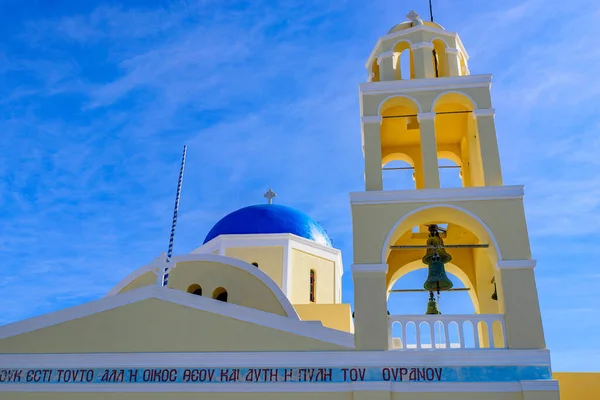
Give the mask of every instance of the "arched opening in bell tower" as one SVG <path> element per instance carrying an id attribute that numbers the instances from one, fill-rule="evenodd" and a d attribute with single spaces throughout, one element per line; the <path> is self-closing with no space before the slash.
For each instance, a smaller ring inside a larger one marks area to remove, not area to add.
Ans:
<path id="1" fill-rule="evenodd" d="M 400 95 L 389 98 L 383 101 L 379 108 L 379 113 L 382 117 L 381 130 L 381 145 L 382 165 L 386 168 L 395 168 L 387 163 L 402 161 L 407 164 L 398 165 L 397 168 L 413 168 L 415 184 L 408 188 L 423 188 L 423 177 L 421 165 L 420 126 L 417 116 L 421 111 L 420 105 L 413 99 L 407 96 Z M 383 170 L 387 173 L 392 171 L 398 177 L 402 174 L 414 179 L 409 170 Z"/>
<path id="2" fill-rule="evenodd" d="M 414 79 L 414 58 L 410 42 L 406 41 L 402 41 L 395 44 L 392 50 L 394 54 L 394 76 L 396 80 L 403 80 Z"/>
<path id="3" fill-rule="evenodd" d="M 446 77 L 450 76 L 448 61 L 448 57 L 446 53 L 447 45 L 442 39 L 437 38 L 432 41 L 434 48 L 432 54 L 433 69 L 436 74 L 436 77 Z"/>
<path id="4" fill-rule="evenodd" d="M 382 163 L 383 185 L 384 190 L 408 190 L 415 189 L 415 185 L 414 162 L 410 157 L 402 153 L 395 153 L 384 156 Z"/>
<path id="5" fill-rule="evenodd" d="M 392 346 L 408 349 L 413 344 L 419 348 L 430 346 L 457 346 L 461 348 L 483 348 L 504 347 L 505 334 L 501 325 L 494 324 L 496 320 L 502 320 L 500 301 L 494 299 L 497 251 L 495 241 L 486 228 L 467 214 L 456 209 L 441 205 L 427 207 L 417 212 L 405 215 L 396 225 L 386 240 L 382 254 L 388 267 L 386 279 L 388 303 L 390 313 Z M 454 285 L 450 291 L 440 291 L 440 298 L 434 293 L 433 309 L 428 291 L 405 292 L 409 289 L 422 290 L 428 277 L 429 267 L 422 260 L 428 249 L 413 247 L 426 245 L 429 234 L 427 228 L 431 223 L 445 228 L 439 233 L 445 245 L 467 245 L 459 248 L 444 248 L 452 260 L 444 264 L 445 274 Z M 413 331 L 407 330 L 411 322 L 415 325 Z M 489 247 L 467 247 L 471 245 L 489 245 Z M 431 309 L 441 312 L 439 318 Z"/>
<path id="6" fill-rule="evenodd" d="M 464 186 L 462 176 L 462 161 L 459 155 L 452 151 L 438 151 L 438 160 L 440 184 L 440 188 L 456 188 Z"/>
<path id="7" fill-rule="evenodd" d="M 435 123 L 436 139 L 438 147 L 438 157 L 448 159 L 460 168 L 462 187 L 484 186 L 483 166 L 481 158 L 480 147 L 478 136 L 477 125 L 473 112 L 476 108 L 474 101 L 464 93 L 452 91 L 441 94 L 434 100 L 432 109 L 436 114 Z"/>

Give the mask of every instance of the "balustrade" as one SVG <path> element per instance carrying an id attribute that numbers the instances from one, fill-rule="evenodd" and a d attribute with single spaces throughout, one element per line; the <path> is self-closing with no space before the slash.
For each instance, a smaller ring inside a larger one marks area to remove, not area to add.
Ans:
<path id="1" fill-rule="evenodd" d="M 388 316 L 389 326 L 389 343 L 390 349 L 405 350 L 418 349 L 431 349 L 444 350 L 473 348 L 477 349 L 486 348 L 506 348 L 506 338 L 504 316 L 500 314 L 475 314 L 473 315 L 392 315 Z"/>

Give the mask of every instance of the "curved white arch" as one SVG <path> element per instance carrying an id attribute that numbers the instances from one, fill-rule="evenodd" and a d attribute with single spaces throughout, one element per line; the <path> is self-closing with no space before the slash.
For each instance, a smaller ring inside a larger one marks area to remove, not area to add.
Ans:
<path id="1" fill-rule="evenodd" d="M 244 271 L 255 277 L 265 284 L 269 290 L 273 293 L 282 306 L 288 317 L 299 320 L 299 316 L 289 300 L 273 280 L 261 270 L 246 262 L 233 258 L 219 255 L 209 254 L 187 254 L 172 257 L 171 261 L 173 265 L 172 269 L 176 268 L 178 262 L 185 262 L 200 261 L 215 262 L 229 265 Z M 148 272 L 152 271 L 156 264 L 158 258 L 151 263 L 133 272 L 112 289 L 107 296 L 118 294 L 122 289 L 139 277 Z"/>
<path id="2" fill-rule="evenodd" d="M 450 47 L 450 45 L 447 41 L 447 40 L 441 37 L 437 36 L 433 37 L 432 37 L 429 42 L 433 44 L 433 41 L 436 40 L 440 40 L 445 43 L 446 46 L 449 47 Z"/>
<path id="3" fill-rule="evenodd" d="M 447 94 L 452 93 L 458 94 L 464 96 L 470 100 L 473 105 L 473 110 L 475 110 L 480 109 L 478 105 L 472 97 L 466 93 L 460 91 L 454 90 L 449 90 L 442 93 L 441 93 L 435 97 L 431 104 L 430 109 L 433 112 L 435 104 L 436 104 L 439 99 L 443 96 Z"/>
<path id="4" fill-rule="evenodd" d="M 390 231 L 389 231 L 382 247 L 381 259 L 383 264 L 387 264 L 387 256 L 389 252 L 389 246 L 392 246 L 391 240 L 397 229 L 404 221 L 413 215 L 428 209 L 439 208 L 450 208 L 461 212 L 474 219 L 481 226 L 482 226 L 488 235 L 493 245 L 499 260 L 502 260 L 501 250 L 497 242 L 497 241 L 489 227 L 476 215 L 465 209 L 454 205 L 446 204 L 433 204 L 420 207 L 406 214 L 396 222 Z"/>
<path id="5" fill-rule="evenodd" d="M 418 112 L 420 113 L 422 112 L 422 108 L 420 103 L 413 97 L 405 94 L 395 94 L 397 95 L 392 95 L 385 98 L 379 103 L 377 115 L 381 115 L 381 108 L 384 103 L 388 100 L 392 99 L 393 98 L 397 98 L 401 97 L 406 98 L 412 101 L 416 104 L 418 108 Z"/>
<path id="6" fill-rule="evenodd" d="M 406 42 L 410 44 L 411 45 L 413 44 L 412 41 L 407 38 L 402 38 L 394 42 L 391 48 L 393 49 L 396 45 L 402 42 Z"/>

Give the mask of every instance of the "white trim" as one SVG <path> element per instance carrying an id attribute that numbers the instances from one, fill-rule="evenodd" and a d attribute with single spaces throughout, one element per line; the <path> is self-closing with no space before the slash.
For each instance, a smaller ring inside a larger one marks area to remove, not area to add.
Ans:
<path id="1" fill-rule="evenodd" d="M 447 41 L 447 39 L 440 36 L 434 36 L 428 41 L 433 45 L 434 40 L 439 40 L 443 42 L 446 47 L 445 47 L 446 49 L 450 47 L 452 44 Z"/>
<path id="2" fill-rule="evenodd" d="M 299 319 L 298 315 L 291 303 L 282 290 L 265 272 L 246 262 L 235 258 L 211 254 L 187 254 L 172 257 L 173 266 L 172 270 L 176 269 L 179 262 L 200 262 L 202 261 L 220 263 L 225 264 L 240 269 L 253 276 L 264 284 L 271 291 L 283 308 L 288 317 Z"/>
<path id="3" fill-rule="evenodd" d="M 282 289 L 284 293 L 288 298 L 291 298 L 292 279 L 292 275 L 291 270 L 292 266 L 291 245 L 289 241 L 283 246 L 283 258 L 282 263 L 283 267 L 281 279 L 282 279 Z"/>
<path id="4" fill-rule="evenodd" d="M 496 267 L 501 270 L 518 269 L 534 269 L 536 266 L 536 260 L 528 260 L 497 260 Z"/>
<path id="5" fill-rule="evenodd" d="M 404 93 L 425 91 L 450 90 L 473 88 L 491 88 L 491 75 L 486 75 L 470 75 L 450 77 L 442 77 L 418 79 L 395 80 L 389 81 L 363 83 L 359 85 L 359 90 L 361 95 L 399 94 Z"/>
<path id="6" fill-rule="evenodd" d="M 444 36 L 456 38 L 460 48 L 466 53 L 463 45 L 457 33 L 445 30 L 441 28 L 436 28 L 424 25 L 418 25 L 410 28 L 386 34 L 386 35 L 379 37 L 376 43 L 365 64 L 366 68 L 369 68 L 369 66 L 378 53 L 381 46 L 383 42 L 394 39 L 399 38 L 403 36 L 407 36 L 411 33 L 418 31 L 425 31 L 438 34 Z"/>
<path id="7" fill-rule="evenodd" d="M 478 109 L 473 112 L 473 115 L 476 117 L 493 117 L 495 114 L 495 110 L 494 108 L 490 108 L 488 109 Z"/>
<path id="8" fill-rule="evenodd" d="M 388 264 L 352 264 L 351 268 L 352 274 L 361 273 L 377 272 L 382 273 L 387 273 L 388 269 Z"/>
<path id="9" fill-rule="evenodd" d="M 527 381 L 520 381 L 520 386 L 521 384 L 522 391 L 559 391 L 559 384 L 558 380 L 531 380 Z"/>
<path id="10" fill-rule="evenodd" d="M 133 271 L 124 278 L 105 295 L 105 297 L 109 296 L 113 296 L 117 294 L 132 282 L 149 272 L 154 273 L 158 278 L 158 270 L 156 267 L 155 263 L 164 253 L 162 253 L 150 263 Z"/>
<path id="11" fill-rule="evenodd" d="M 436 104 L 441 97 L 444 96 L 448 94 L 456 94 L 461 95 L 469 99 L 471 102 L 474 109 L 474 114 L 478 109 L 478 105 L 472 97 L 466 93 L 463 92 L 458 90 L 449 90 L 444 92 L 437 95 L 434 99 L 431 104 L 431 110 L 433 110 L 434 109 Z"/>
<path id="12" fill-rule="evenodd" d="M 377 58 L 378 58 L 378 62 L 379 64 L 379 60 L 383 58 L 392 57 L 394 56 L 394 51 L 392 50 L 390 50 L 379 54 Z"/>
<path id="13" fill-rule="evenodd" d="M 426 203 L 449 202 L 475 201 L 490 201 L 510 199 L 523 199 L 524 191 L 522 185 L 515 185 L 513 186 L 491 186 L 481 187 L 459 188 L 426 189 L 414 190 L 398 190 L 376 191 L 350 192 L 350 197 L 351 205 L 399 204 L 410 203 Z"/>
<path id="14" fill-rule="evenodd" d="M 434 45 L 430 42 L 419 42 L 411 45 L 411 49 L 413 50 L 422 49 L 420 48 L 434 49 Z"/>
<path id="15" fill-rule="evenodd" d="M 392 235 L 393 235 L 398 227 L 404 220 L 417 213 L 432 208 L 451 208 L 464 213 L 472 218 L 483 227 L 489 236 L 496 251 L 499 259 L 502 259 L 501 250 L 494 235 L 489 227 L 475 214 L 463 208 L 449 204 L 435 204 L 420 207 L 405 214 L 396 222 L 387 235 L 382 248 L 381 258 L 382 262 L 386 262 L 388 249 L 393 244 L 390 243 Z"/>
<path id="16" fill-rule="evenodd" d="M 436 117 L 436 113 L 434 112 L 429 112 L 425 113 L 419 113 L 417 114 L 417 118 L 419 122 L 424 121 L 434 121 Z"/>
<path id="17" fill-rule="evenodd" d="M 382 116 L 378 115 L 376 116 L 365 116 L 361 117 L 361 122 L 364 124 L 381 124 L 383 119 Z"/>
<path id="18" fill-rule="evenodd" d="M 420 103 L 413 97 L 408 95 L 402 94 L 394 94 L 396 95 L 391 95 L 387 97 L 380 102 L 378 106 L 377 115 L 378 113 L 379 118 L 381 118 L 383 104 L 389 100 L 395 98 L 397 98 L 402 97 L 410 100 L 417 106 L 418 112 L 418 113 L 422 113 L 422 108 Z M 361 117 L 364 118 L 374 118 L 372 117 Z"/>
<path id="19" fill-rule="evenodd" d="M 56 384 L 10 384 L 0 385 L 0 392 L 79 392 L 83 393 L 106 392 L 118 393 L 127 392 L 187 393 L 192 392 L 205 393 L 209 392 L 226 393 L 315 393 L 380 391 L 398 393 L 427 393 L 431 392 L 438 393 L 450 392 L 455 393 L 469 393 L 483 392 L 487 393 L 500 392 L 521 392 L 521 387 L 518 382 L 434 382 L 430 383 L 372 382 L 318 383 L 239 383 L 220 383 L 198 384 L 179 383 L 161 384 L 129 384 L 125 383 L 96 385 L 90 384 L 70 384 L 66 385 Z"/>
<path id="20" fill-rule="evenodd" d="M 449 55 L 450 54 L 458 55 L 461 52 L 457 49 L 451 48 L 452 47 L 447 47 L 445 50 L 445 54 Z"/>
<path id="21" fill-rule="evenodd" d="M 142 288 L 77 306 L 0 327 L 0 339 L 22 334 L 116 308 L 148 299 L 153 298 L 195 309 L 205 311 L 242 321 L 313 339 L 338 345 L 347 348 L 354 348 L 354 338 L 352 334 L 301 321 L 296 314 L 290 317 L 286 317 L 229 303 L 222 302 L 201 296 L 197 296 L 164 287 L 148 286 Z M 5 360 L 4 356 L 0 354 L 0 360 Z M 129 359 L 132 355 L 126 355 Z M 61 357 L 65 355 L 55 355 Z"/>
<path id="22" fill-rule="evenodd" d="M 373 367 L 394 367 L 398 366 L 413 367 L 504 366 L 550 366 L 550 351 L 545 349 L 534 350 L 486 349 L 455 349 L 446 351 L 408 351 L 404 352 L 390 351 L 333 351 L 259 352 L 151 353 L 27 354 L 0 354 L 0 368 L 38 368 L 46 367 L 63 368 L 138 367 L 214 367 L 290 367 L 343 367 L 350 366 Z M 296 321 L 293 325 L 312 325 Z M 317 325 L 315 330 L 328 330 Z M 285 317 L 273 316 L 280 319 Z"/>

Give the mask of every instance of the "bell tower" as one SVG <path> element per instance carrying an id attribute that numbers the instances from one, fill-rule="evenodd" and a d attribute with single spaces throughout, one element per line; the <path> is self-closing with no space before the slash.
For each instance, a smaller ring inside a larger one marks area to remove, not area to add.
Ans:
<path id="1" fill-rule="evenodd" d="M 405 327 L 397 346 L 392 337 L 392 323 L 404 324 L 406 316 L 387 315 L 387 303 L 392 285 L 406 274 L 416 269 L 429 267 L 423 262 L 428 241 L 428 228 L 434 224 L 445 227 L 441 234 L 446 251 L 452 255 L 444 268 L 467 287 L 476 313 L 471 316 L 453 316 L 442 313 L 442 322 L 447 330 L 446 320 L 472 321 L 476 348 L 546 349 L 534 274 L 523 204 L 523 187 L 503 184 L 490 89 L 492 75 L 471 75 L 468 65 L 469 56 L 458 34 L 447 30 L 437 23 L 424 21 L 412 11 L 405 21 L 396 25 L 378 40 L 366 63 L 368 73 L 367 82 L 360 84 L 361 135 L 364 160 L 365 191 L 351 193 L 354 249 L 353 265 L 356 348 L 364 350 L 383 350 L 408 346 Z M 383 173 L 385 165 L 393 161 L 403 161 L 413 173 L 414 188 L 407 190 L 392 190 L 384 186 Z M 450 160 L 459 172 L 462 187 L 440 188 L 440 159 Z M 452 338 L 447 335 L 437 347 L 451 349 Z M 392 297 L 401 306 L 402 297 Z M 457 347 L 464 345 L 459 337 Z"/>

